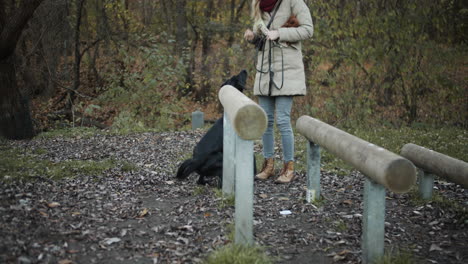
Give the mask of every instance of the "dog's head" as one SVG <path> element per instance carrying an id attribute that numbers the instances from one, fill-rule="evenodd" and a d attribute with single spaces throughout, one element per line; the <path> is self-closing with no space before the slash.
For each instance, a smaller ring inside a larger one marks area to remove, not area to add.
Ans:
<path id="1" fill-rule="evenodd" d="M 244 89 L 245 91 L 245 87 L 247 78 L 247 72 L 246 70 L 242 70 L 239 74 L 233 76 L 229 79 L 224 82 L 221 86 L 222 87 L 225 85 L 230 85 L 234 87 L 240 91 L 243 92 Z"/>

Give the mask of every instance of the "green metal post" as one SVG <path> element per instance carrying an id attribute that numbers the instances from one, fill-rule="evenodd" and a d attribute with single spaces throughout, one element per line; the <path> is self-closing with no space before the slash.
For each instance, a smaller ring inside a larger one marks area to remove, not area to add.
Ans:
<path id="1" fill-rule="evenodd" d="M 253 169 L 253 141 L 249 140 L 243 140 L 236 135 L 236 151 L 235 186 L 235 243 L 240 244 L 253 244 L 253 191 L 254 185 L 253 178 L 254 180 Z"/>
<path id="2" fill-rule="evenodd" d="M 362 249 L 363 253 L 362 260 L 364 264 L 370 264 L 378 258 L 383 256 L 384 252 L 385 215 L 385 188 L 384 186 L 374 182 L 366 177 L 364 188 L 364 205 L 362 235 Z"/>
<path id="3" fill-rule="evenodd" d="M 306 201 L 308 202 L 315 201 L 320 199 L 320 188 L 321 190 L 320 181 L 320 147 L 316 144 L 311 141 L 307 145 L 307 186 Z"/>

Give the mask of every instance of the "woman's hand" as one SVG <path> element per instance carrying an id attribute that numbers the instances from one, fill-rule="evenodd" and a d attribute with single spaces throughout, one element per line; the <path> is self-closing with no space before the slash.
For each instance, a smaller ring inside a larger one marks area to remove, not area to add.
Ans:
<path id="1" fill-rule="evenodd" d="M 248 41 L 252 41 L 254 38 L 254 33 L 249 29 L 247 29 L 244 34 L 244 39 Z"/>
<path id="2" fill-rule="evenodd" d="M 279 31 L 275 30 L 271 31 L 268 31 L 267 35 L 268 39 L 273 41 L 279 39 Z"/>

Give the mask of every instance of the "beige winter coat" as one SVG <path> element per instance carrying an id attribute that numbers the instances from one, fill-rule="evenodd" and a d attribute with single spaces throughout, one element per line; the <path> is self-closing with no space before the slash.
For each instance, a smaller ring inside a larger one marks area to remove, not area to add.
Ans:
<path id="1" fill-rule="evenodd" d="M 282 1 L 271 25 L 270 30 L 279 30 L 279 40 L 280 48 L 272 44 L 271 55 L 271 71 L 274 72 L 274 84 L 269 88 L 270 77 L 268 73 L 269 65 L 269 51 L 270 41 L 266 41 L 264 52 L 259 51 L 257 61 L 257 68 L 254 87 L 254 94 L 258 96 L 285 96 L 306 95 L 306 90 L 305 77 L 301 41 L 312 37 L 313 33 L 313 23 L 309 9 L 303 0 L 282 0 Z M 291 15 L 295 15 L 299 22 L 300 26 L 293 28 L 281 28 Z M 268 13 L 263 13 L 262 19 L 266 25 L 272 16 Z M 262 65 L 262 54 L 263 56 L 263 68 Z M 254 33 L 259 34 L 259 32 Z"/>

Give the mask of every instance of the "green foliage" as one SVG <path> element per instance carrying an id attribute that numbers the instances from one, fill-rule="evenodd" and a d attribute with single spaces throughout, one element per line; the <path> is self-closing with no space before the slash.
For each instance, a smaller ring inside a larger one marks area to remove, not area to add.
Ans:
<path id="1" fill-rule="evenodd" d="M 468 141 L 468 131 L 465 129 L 454 127 L 445 126 L 439 127 L 430 126 L 430 125 L 428 126 L 410 127 L 406 126 L 399 128 L 386 127 L 384 126 L 369 128 L 355 128 L 347 129 L 347 132 L 398 154 L 403 146 L 408 143 L 413 143 L 461 160 L 468 161 L 468 145 L 464 143 Z"/>
<path id="2" fill-rule="evenodd" d="M 95 135 L 100 132 L 97 128 L 83 127 L 65 127 L 67 128 L 56 129 L 41 133 L 36 136 L 38 138 L 49 138 L 62 137 L 69 138 L 76 137 L 87 138 Z"/>
<path id="3" fill-rule="evenodd" d="M 175 129 L 175 118 L 180 118 L 177 113 L 181 112 L 183 103 L 177 99 L 178 90 L 183 88 L 184 66 L 172 55 L 171 48 L 166 45 L 156 43 L 152 36 L 144 35 L 136 37 L 136 42 L 151 42 L 146 46 L 140 46 L 137 51 L 131 53 L 121 49 L 119 56 L 115 59 L 120 61 L 121 65 L 120 69 L 111 69 L 106 75 L 108 85 L 104 88 L 105 92 L 98 97 L 96 104 L 112 106 L 118 113 L 114 119 L 113 129 L 120 132 L 135 132 L 151 130 L 157 131 Z"/>
<path id="4" fill-rule="evenodd" d="M 418 263 L 417 259 L 415 257 L 411 252 L 407 251 L 398 251 L 390 254 L 386 254 L 382 257 L 373 262 L 375 264 L 411 264 Z"/>
<path id="5" fill-rule="evenodd" d="M 202 186 L 198 185 L 194 187 L 193 194 L 194 196 L 203 195 L 207 193 L 207 188 L 206 186 Z"/>
<path id="6" fill-rule="evenodd" d="M 225 195 L 222 190 L 223 189 L 215 189 L 214 191 L 218 201 L 218 208 L 221 209 L 228 207 L 231 207 L 235 206 L 235 198 L 234 194 L 229 195 Z"/>
<path id="7" fill-rule="evenodd" d="M 228 223 L 226 229 L 227 229 L 227 233 L 226 235 L 229 241 L 234 241 L 235 239 L 235 224 L 233 223 Z"/>
<path id="8" fill-rule="evenodd" d="M 212 252 L 210 256 L 205 260 L 204 264 L 261 264 L 274 263 L 274 259 L 271 257 L 266 255 L 260 247 L 248 245 L 229 244 Z"/>
<path id="9" fill-rule="evenodd" d="M 326 204 L 326 200 L 322 197 L 321 197 L 318 199 L 310 202 L 313 204 L 313 205 L 319 208 L 324 206 Z"/>
<path id="10" fill-rule="evenodd" d="M 137 165 L 131 162 L 125 161 L 119 161 L 118 163 L 122 164 L 121 165 L 121 170 L 124 172 L 129 172 L 138 171 L 139 169 Z"/>
<path id="11" fill-rule="evenodd" d="M 340 232 L 344 232 L 348 230 L 348 227 L 346 223 L 341 219 L 338 220 L 333 222 L 334 228 L 335 226 L 336 231 Z"/>
<path id="12" fill-rule="evenodd" d="M 121 134 L 125 134 L 142 132 L 146 132 L 152 130 L 150 129 L 144 125 L 143 121 L 139 119 L 136 115 L 126 110 L 122 110 L 115 118 L 112 127 L 112 132 L 114 133 Z"/>
<path id="13" fill-rule="evenodd" d="M 422 4 L 419 0 L 403 1 L 393 1 L 371 0 L 359 3 L 338 1 L 315 1 L 312 10 L 316 28 L 315 40 L 309 48 L 314 50 L 314 79 L 309 84 L 314 91 L 311 95 L 314 108 L 306 106 L 302 111 L 319 117 L 329 122 L 348 125 L 363 120 L 390 120 L 395 123 L 420 121 L 436 123 L 440 123 L 441 118 L 447 122 L 468 125 L 466 105 L 466 84 L 461 76 L 463 71 L 463 63 L 459 58 L 466 58 L 467 48 L 458 41 L 463 25 L 450 26 L 449 22 L 453 17 L 457 20 L 467 17 L 464 13 L 453 14 L 450 10 L 460 10 L 457 1 L 440 0 Z M 465 114 L 460 116 L 453 113 L 454 108 Z M 447 105 L 440 106 L 441 97 Z"/>
<path id="14" fill-rule="evenodd" d="M 103 172 L 112 168 L 121 167 L 121 171 L 130 171 L 139 169 L 134 164 L 124 161 L 123 162 L 112 159 L 107 159 L 99 161 L 83 160 L 68 160 L 57 163 L 42 159 L 38 156 L 45 154 L 46 150 L 42 149 L 38 149 L 32 152 L 26 152 L 18 149 L 7 147 L 0 147 L 0 181 L 4 181 L 27 180 L 37 178 L 43 178 L 56 180 L 69 177 L 74 177 L 80 175 L 101 175 Z"/>

